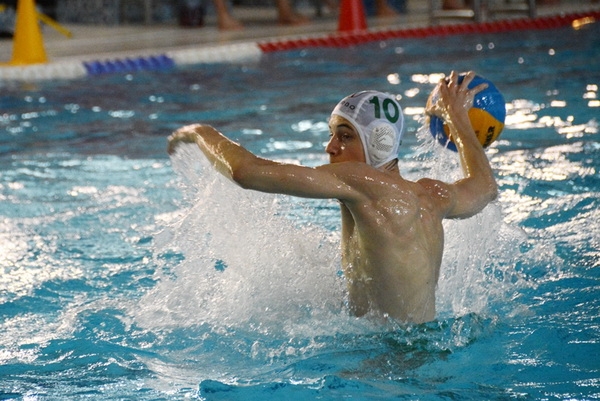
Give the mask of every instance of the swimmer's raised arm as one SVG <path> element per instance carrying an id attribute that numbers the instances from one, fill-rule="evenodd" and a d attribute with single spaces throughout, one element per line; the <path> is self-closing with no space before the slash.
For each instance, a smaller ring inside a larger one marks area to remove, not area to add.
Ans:
<path id="1" fill-rule="evenodd" d="M 463 218 L 472 216 L 482 210 L 486 205 L 497 197 L 498 188 L 494 175 L 484 150 L 477 138 L 469 120 L 468 110 L 472 107 L 475 95 L 486 88 L 486 84 L 481 84 L 469 90 L 468 86 L 476 74 L 472 71 L 466 74 L 462 82 L 458 84 L 458 74 L 453 70 L 448 80 L 442 80 L 438 86 L 440 96 L 438 101 L 426 111 L 444 119 L 456 144 L 461 162 L 464 178 L 450 185 L 439 183 L 433 184 L 433 180 L 421 180 L 421 183 L 437 194 L 446 207 L 446 218 Z"/>
<path id="2" fill-rule="evenodd" d="M 303 197 L 318 198 L 352 199 L 358 194 L 340 178 L 341 174 L 347 174 L 348 169 L 333 165 L 327 165 L 314 168 L 292 164 L 281 163 L 258 157 L 241 146 L 227 138 L 211 126 L 198 124 L 181 127 L 169 137 L 168 150 L 169 154 L 174 153 L 179 143 L 196 143 L 200 149 L 218 172 L 235 182 L 243 188 L 272 193 L 279 193 Z"/>

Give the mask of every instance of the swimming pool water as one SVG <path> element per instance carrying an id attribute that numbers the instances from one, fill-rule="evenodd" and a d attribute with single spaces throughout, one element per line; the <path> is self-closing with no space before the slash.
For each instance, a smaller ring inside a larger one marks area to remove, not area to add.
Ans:
<path id="1" fill-rule="evenodd" d="M 0 399 L 48 400 L 79 399 L 333 400 L 337 399 L 478 400 L 590 400 L 600 398 L 600 274 L 598 90 L 600 80 L 600 27 L 594 23 L 580 30 L 569 29 L 387 41 L 343 49 L 316 49 L 268 54 L 260 59 L 237 64 L 193 66 L 169 71 L 103 76 L 89 80 L 29 84 L 0 82 Z M 507 129 L 488 153 L 501 187 L 500 199 L 471 220 L 446 222 L 447 244 L 438 292 L 438 320 L 421 326 L 354 318 L 347 313 L 338 256 L 339 211 L 336 202 L 305 200 L 242 191 L 214 173 L 193 147 L 185 147 L 171 159 L 166 154 L 166 136 L 179 126 L 198 121 L 211 123 L 256 153 L 267 157 L 313 165 L 325 163 L 324 144 L 327 140 L 327 116 L 337 100 L 351 92 L 369 88 L 402 94 L 408 130 L 401 152 L 401 170 L 409 179 L 427 175 L 449 180 L 459 176 L 455 155 L 442 150 L 422 128 L 422 108 L 439 74 L 472 68 L 496 84 L 508 101 Z"/>

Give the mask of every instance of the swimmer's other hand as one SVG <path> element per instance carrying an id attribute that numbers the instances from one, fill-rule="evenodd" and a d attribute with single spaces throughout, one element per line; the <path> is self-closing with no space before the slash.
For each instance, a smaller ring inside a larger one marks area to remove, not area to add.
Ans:
<path id="1" fill-rule="evenodd" d="M 469 85 L 476 75 L 474 71 L 470 71 L 464 74 L 461 81 L 459 75 L 456 71 L 452 71 L 449 77 L 441 79 L 436 88 L 438 92 L 437 100 L 427 105 L 425 114 L 438 116 L 448 123 L 453 108 L 454 113 L 459 112 L 467 113 L 469 109 L 473 106 L 475 95 L 486 89 L 488 85 L 484 83 L 478 85 L 473 88 L 469 88 Z"/>
<path id="2" fill-rule="evenodd" d="M 168 137 L 168 148 L 167 150 L 169 155 L 175 153 L 177 146 L 181 143 L 196 143 L 197 138 L 198 134 L 198 129 L 202 126 L 199 124 L 194 124 L 186 126 L 180 128 Z"/>

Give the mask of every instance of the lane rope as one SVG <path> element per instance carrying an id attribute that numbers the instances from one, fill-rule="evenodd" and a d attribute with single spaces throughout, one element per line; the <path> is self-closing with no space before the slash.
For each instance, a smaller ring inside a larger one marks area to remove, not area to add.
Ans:
<path id="1" fill-rule="evenodd" d="M 575 21 L 584 21 L 588 23 L 600 20 L 600 11 L 587 12 L 541 17 L 531 19 L 527 18 L 501 20 L 489 22 L 452 24 L 431 26 L 419 28 L 372 30 L 349 33 L 338 33 L 314 37 L 307 37 L 283 40 L 259 42 L 259 46 L 264 53 L 279 51 L 293 50 L 314 47 L 345 47 L 358 45 L 370 42 L 401 38 L 422 38 L 436 36 L 442 36 L 468 34 L 477 34 L 498 33 L 511 31 L 555 29 L 574 25 Z"/>
<path id="2" fill-rule="evenodd" d="M 262 41 L 255 43 L 247 43 L 220 45 L 198 48 L 177 49 L 151 55 L 124 57 L 120 56 L 88 60 L 67 60 L 23 66 L 0 66 L 0 81 L 6 80 L 33 81 L 55 79 L 74 79 L 109 74 L 142 71 L 168 70 L 176 67 L 195 64 L 243 62 L 249 60 L 257 60 L 265 53 L 323 47 L 330 48 L 355 46 L 371 42 L 402 38 L 422 38 L 436 36 L 495 33 L 525 30 L 547 30 L 592 23 L 600 20 L 600 10 L 551 16 L 502 20 L 479 23 L 467 23 L 430 26 L 418 28 L 368 30 L 349 33 L 336 33 L 277 40 Z"/>

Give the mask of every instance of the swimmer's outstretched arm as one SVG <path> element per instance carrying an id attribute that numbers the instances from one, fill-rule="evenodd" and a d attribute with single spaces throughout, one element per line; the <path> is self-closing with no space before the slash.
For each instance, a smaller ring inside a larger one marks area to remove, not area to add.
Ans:
<path id="1" fill-rule="evenodd" d="M 479 142 L 471 124 L 467 111 L 472 107 L 475 95 L 486 88 L 486 84 L 481 84 L 469 90 L 468 86 L 475 76 L 474 72 L 468 72 L 460 84 L 458 82 L 458 74 L 453 70 L 448 80 L 443 80 L 438 86 L 440 96 L 438 101 L 427 110 L 429 114 L 434 114 L 444 119 L 457 146 L 464 175 L 464 178 L 442 189 L 447 208 L 445 217 L 452 218 L 463 218 L 472 216 L 482 210 L 486 205 L 497 197 L 498 187 L 491 166 L 483 148 Z M 440 193 L 440 188 L 435 189 Z"/>
<path id="2" fill-rule="evenodd" d="M 347 175 L 348 168 L 340 165 L 327 165 L 314 168 L 292 164 L 280 163 L 259 157 L 229 139 L 212 127 L 207 125 L 196 124 L 183 127 L 174 132 L 169 138 L 168 149 L 169 154 L 173 154 L 180 143 L 195 143 L 215 168 L 219 172 L 239 185 L 243 188 L 272 193 L 278 193 L 311 198 L 351 199 L 357 196 L 356 192 L 339 177 L 342 173 Z"/>

